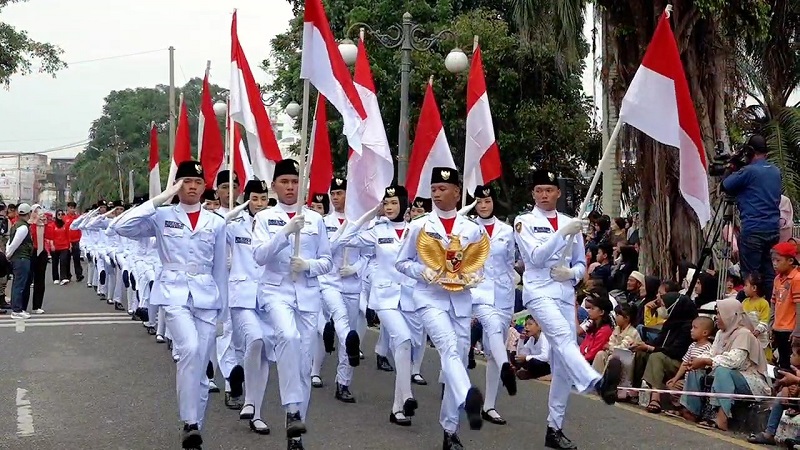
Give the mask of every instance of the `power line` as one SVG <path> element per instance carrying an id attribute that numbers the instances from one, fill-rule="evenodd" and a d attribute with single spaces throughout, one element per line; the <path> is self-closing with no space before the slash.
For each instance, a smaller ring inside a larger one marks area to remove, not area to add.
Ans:
<path id="1" fill-rule="evenodd" d="M 81 60 L 72 62 L 67 62 L 68 66 L 108 60 L 115 59 L 124 58 L 128 57 L 154 53 L 160 52 L 168 50 L 168 48 L 163 48 L 159 49 L 138 52 L 126 54 L 116 55 L 98 58 L 85 60 Z"/>

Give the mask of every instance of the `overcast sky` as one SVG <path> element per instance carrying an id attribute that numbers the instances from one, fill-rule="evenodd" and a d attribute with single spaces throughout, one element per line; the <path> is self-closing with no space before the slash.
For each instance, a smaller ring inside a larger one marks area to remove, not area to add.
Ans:
<path id="1" fill-rule="evenodd" d="M 180 86 L 193 77 L 202 77 L 207 60 L 212 60 L 211 81 L 226 88 L 229 84 L 230 22 L 233 9 L 238 8 L 238 33 L 257 81 L 266 81 L 266 74 L 257 68 L 259 62 L 269 55 L 271 38 L 286 30 L 292 15 L 290 5 L 284 0 L 149 0 L 127 1 L 90 0 L 31 0 L 25 3 L 12 4 L 3 9 L 0 20 L 27 32 L 35 40 L 57 44 L 64 50 L 63 60 L 70 64 L 68 69 L 59 72 L 56 78 L 37 73 L 38 66 L 34 66 L 34 75 L 13 77 L 9 90 L 0 90 L 0 152 L 37 152 L 86 140 L 91 122 L 101 115 L 104 97 L 112 90 L 152 86 L 169 83 L 168 46 L 175 46 L 175 84 Z M 68 150 L 50 153 L 51 157 L 75 156 L 83 147 L 79 146 Z M 587 70 L 584 84 L 591 91 L 591 77 Z M 144 52 L 152 53 L 116 58 L 111 57 Z"/>

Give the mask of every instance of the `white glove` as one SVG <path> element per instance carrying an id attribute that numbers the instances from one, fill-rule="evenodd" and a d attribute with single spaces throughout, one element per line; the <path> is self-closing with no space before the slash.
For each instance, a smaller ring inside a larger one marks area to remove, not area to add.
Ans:
<path id="1" fill-rule="evenodd" d="M 244 210 L 249 204 L 249 199 L 242 204 L 238 206 L 229 212 L 225 215 L 225 219 L 226 223 L 228 223 L 239 215 L 243 209 Z"/>
<path id="2" fill-rule="evenodd" d="M 479 285 L 484 279 L 485 278 L 476 274 L 465 274 L 464 277 L 467 281 L 465 285 L 464 286 L 465 289 L 471 289 Z"/>
<path id="3" fill-rule="evenodd" d="M 558 282 L 562 282 L 574 279 L 574 275 L 571 269 L 563 266 L 555 266 L 550 269 L 550 274 L 553 280 Z"/>
<path id="4" fill-rule="evenodd" d="M 342 277 L 348 277 L 352 276 L 356 273 L 356 269 L 349 265 L 348 265 L 339 269 L 339 275 Z"/>
<path id="5" fill-rule="evenodd" d="M 360 228 L 361 227 L 377 216 L 379 210 L 380 210 L 381 204 L 372 209 L 368 211 L 362 216 L 354 223 L 355 226 Z"/>
<path id="6" fill-rule="evenodd" d="M 310 267 L 309 263 L 301 258 L 292 256 L 290 259 L 290 267 L 292 271 L 296 273 L 308 271 Z"/>
<path id="7" fill-rule="evenodd" d="M 283 227 L 283 233 L 287 236 L 297 233 L 303 228 L 305 221 L 304 215 L 298 214 L 289 220 L 289 222 Z"/>
<path id="8" fill-rule="evenodd" d="M 437 278 L 438 274 L 436 271 L 428 267 L 427 267 L 423 270 L 421 275 L 423 279 L 429 283 L 431 283 Z"/>
<path id="9" fill-rule="evenodd" d="M 463 216 L 468 214 L 476 205 L 477 203 L 477 199 L 472 203 L 468 205 L 467 205 L 458 211 L 458 214 Z"/>
<path id="10" fill-rule="evenodd" d="M 581 220 L 577 219 L 572 219 L 564 225 L 559 228 L 557 232 L 561 237 L 578 234 L 583 231 L 584 226 L 588 224 L 588 221 Z"/>
<path id="11" fill-rule="evenodd" d="M 158 207 L 171 200 L 180 190 L 183 183 L 183 179 L 179 180 L 171 186 L 167 187 L 164 191 L 156 196 L 152 200 L 154 206 Z"/>

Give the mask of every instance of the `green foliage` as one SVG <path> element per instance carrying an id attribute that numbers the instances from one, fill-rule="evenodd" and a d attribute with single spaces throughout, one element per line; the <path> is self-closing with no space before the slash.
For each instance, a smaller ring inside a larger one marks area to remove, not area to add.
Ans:
<path id="1" fill-rule="evenodd" d="M 419 37 L 431 36 L 448 28 L 455 36 L 445 35 L 443 41 L 426 52 L 413 51 L 410 79 L 410 136 L 412 143 L 426 84 L 430 76 L 434 76 L 434 88 L 448 139 L 457 165 L 462 166 L 465 135 L 467 72 L 453 75 L 444 68 L 444 58 L 453 47 L 460 47 L 470 56 L 474 36 L 479 35 L 490 102 L 503 165 L 504 201 L 514 205 L 523 205 L 531 201 L 523 180 L 533 164 L 584 182 L 578 171 L 585 164 L 595 166 L 600 152 L 600 137 L 591 127 L 589 116 L 589 101 L 582 93 L 581 77 L 582 63 L 567 65 L 552 36 L 540 45 L 530 45 L 519 37 L 513 22 L 513 0 L 328 0 L 324 2 L 334 35 L 338 38 L 357 38 L 359 22 L 368 24 L 373 30 L 394 35 L 390 27 L 401 23 L 403 12 L 409 11 L 420 28 Z M 389 143 L 396 156 L 400 115 L 400 51 L 384 47 L 367 31 L 366 43 Z M 302 20 L 294 19 L 289 30 L 272 40 L 272 65 L 265 60 L 263 67 L 275 75 L 271 90 L 279 95 L 284 106 L 291 101 L 301 101 L 302 83 L 299 77 Z M 341 120 L 333 108 L 329 108 L 329 123 L 336 173 L 342 175 L 348 147 L 341 133 Z M 579 61 L 586 55 L 586 43 L 581 41 Z M 299 13 L 303 1 L 290 1 Z"/>
<path id="2" fill-rule="evenodd" d="M 81 206 L 84 207 L 100 199 L 116 199 L 119 195 L 119 181 L 117 159 L 117 150 L 123 178 L 123 189 L 126 200 L 128 195 L 128 175 L 130 170 L 134 171 L 135 192 L 139 194 L 148 193 L 149 135 L 151 122 L 155 122 L 159 132 L 160 165 L 162 185 L 166 180 L 169 168 L 169 86 L 158 85 L 153 88 L 141 88 L 113 91 L 106 97 L 102 116 L 94 121 L 89 131 L 90 141 L 85 151 L 78 155 L 71 171 L 73 192 L 81 192 Z M 176 92 L 183 93 L 189 113 L 192 148 L 196 152 L 200 97 L 202 86 L 202 78 L 194 78 Z M 212 101 L 225 101 L 228 91 L 211 84 Z M 220 120 L 220 129 L 224 131 L 224 120 Z M 176 104 L 176 117 L 180 105 Z"/>
<path id="3" fill-rule="evenodd" d="M 39 72 L 55 75 L 58 70 L 68 67 L 60 58 L 63 53 L 62 49 L 51 44 L 39 42 L 30 38 L 26 31 L 17 29 L 6 23 L 0 21 L 0 84 L 9 85 L 12 75 L 17 74 L 27 75 L 31 73 L 33 60 L 37 60 L 41 65 Z M 11 3 L 23 2 L 28 0 L 0 0 L 0 10 Z"/>

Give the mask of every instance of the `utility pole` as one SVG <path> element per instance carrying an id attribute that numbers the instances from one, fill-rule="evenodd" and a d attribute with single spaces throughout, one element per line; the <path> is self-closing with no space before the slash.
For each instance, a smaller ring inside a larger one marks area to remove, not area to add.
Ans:
<path id="1" fill-rule="evenodd" d="M 120 158 L 120 148 L 122 144 L 117 133 L 115 127 L 115 136 L 114 134 L 115 146 L 114 144 L 116 163 L 118 172 L 119 194 L 120 194 L 119 198 L 122 202 L 125 199 L 123 187 L 123 180 L 121 163 Z"/>
<path id="2" fill-rule="evenodd" d="M 17 158 L 17 184 L 18 188 L 17 203 L 20 203 L 22 199 L 21 197 L 22 189 L 22 168 L 21 161 L 22 157 L 21 153 L 18 153 Z"/>
<path id="3" fill-rule="evenodd" d="M 175 135 L 176 100 L 175 79 L 174 54 L 175 50 L 173 46 L 169 46 L 169 51 L 169 140 L 170 162 L 172 159 L 174 154 L 175 140 Z"/>

